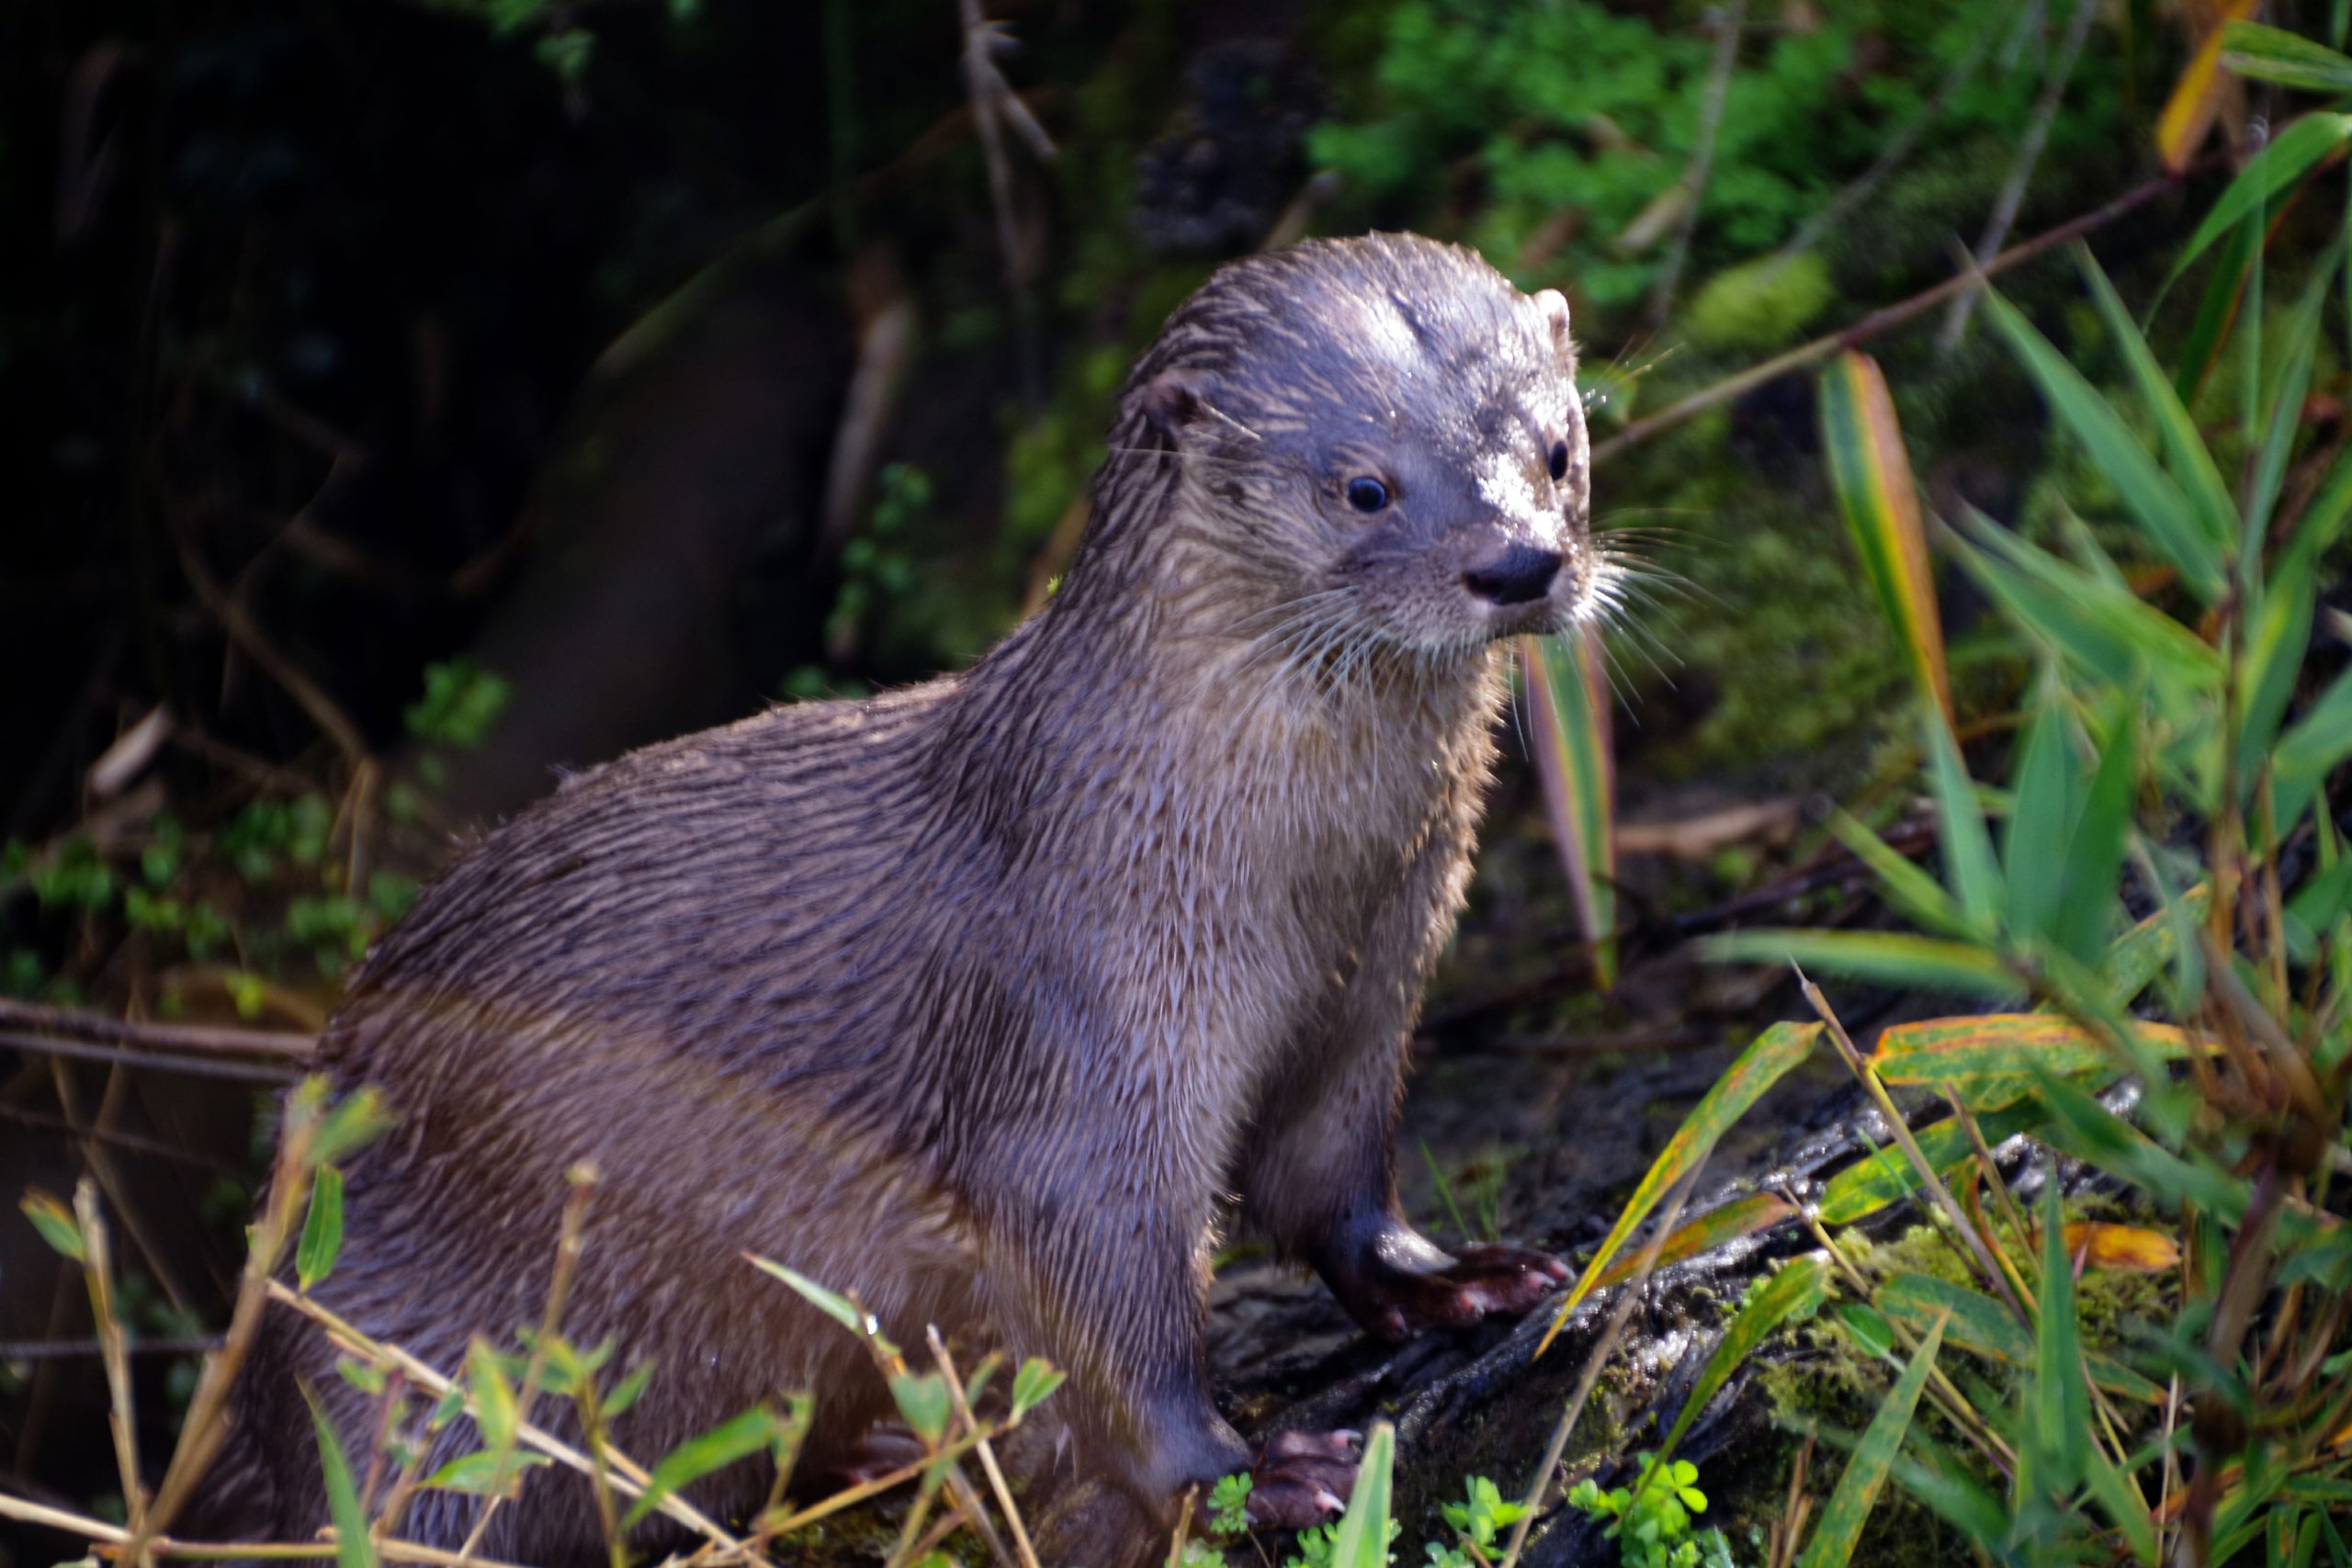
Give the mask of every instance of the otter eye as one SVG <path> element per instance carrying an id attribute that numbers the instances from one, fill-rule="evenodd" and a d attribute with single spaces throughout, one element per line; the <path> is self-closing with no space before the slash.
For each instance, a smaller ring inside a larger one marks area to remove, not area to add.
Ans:
<path id="1" fill-rule="evenodd" d="M 1355 478 L 1348 482 L 1345 494 L 1349 502 L 1359 513 L 1371 513 L 1379 512 L 1388 504 L 1390 497 L 1387 487 L 1379 479 L 1367 476 Z"/>
<path id="2" fill-rule="evenodd" d="M 1565 440 L 1554 442 L 1549 454 L 1549 470 L 1551 479 L 1555 482 L 1561 481 L 1566 475 L 1569 457 L 1568 446 Z"/>

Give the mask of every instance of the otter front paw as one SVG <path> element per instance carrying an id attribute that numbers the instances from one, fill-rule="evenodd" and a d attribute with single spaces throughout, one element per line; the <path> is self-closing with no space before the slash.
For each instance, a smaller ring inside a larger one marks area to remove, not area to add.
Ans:
<path id="1" fill-rule="evenodd" d="M 1320 1433 L 1287 1432 L 1275 1435 L 1261 1449 L 1251 1470 L 1251 1487 L 1247 1506 L 1249 1523 L 1253 1529 L 1298 1530 L 1311 1528 L 1342 1512 L 1357 1474 L 1354 1432 L 1342 1430 Z"/>
<path id="2" fill-rule="evenodd" d="M 1396 1342 L 1433 1328 L 1467 1326 L 1491 1315 L 1521 1316 L 1571 1275 L 1564 1261 L 1541 1251 L 1502 1245 L 1472 1245 L 1449 1255 L 1409 1229 L 1385 1235 L 1357 1267 L 1335 1273 L 1329 1279 L 1342 1305 L 1367 1332 Z"/>

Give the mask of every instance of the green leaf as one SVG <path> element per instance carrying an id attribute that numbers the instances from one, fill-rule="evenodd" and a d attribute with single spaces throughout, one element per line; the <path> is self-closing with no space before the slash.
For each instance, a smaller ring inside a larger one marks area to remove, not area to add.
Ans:
<path id="1" fill-rule="evenodd" d="M 48 1245 L 64 1258 L 78 1263 L 86 1262 L 86 1250 L 76 1219 L 63 1203 L 51 1193 L 31 1188 L 20 1201 L 20 1210 Z"/>
<path id="2" fill-rule="evenodd" d="M 1922 1184 L 1905 1151 L 1890 1145 L 1838 1172 L 1823 1188 L 1816 1216 L 1826 1224 L 1843 1225 L 1860 1220 L 1912 1195 Z M 1973 1155 L 1973 1146 L 1959 1121 L 1946 1118 L 1919 1130 L 1914 1137 L 1928 1163 L 1942 1175 Z M 2028 1100 L 1978 1117 L 1979 1131 L 1992 1147 L 2042 1122 L 2044 1112 Z"/>
<path id="3" fill-rule="evenodd" d="M 607 1418 L 618 1416 L 635 1404 L 650 1383 L 656 1364 L 650 1359 L 638 1363 L 601 1402 L 601 1412 Z"/>
<path id="4" fill-rule="evenodd" d="M 788 1267 L 767 1258 L 754 1256 L 750 1258 L 754 1266 L 786 1283 L 806 1300 L 841 1325 L 862 1337 L 876 1331 L 876 1325 L 844 1297 L 808 1279 Z"/>
<path id="5" fill-rule="evenodd" d="M 1699 955 L 1709 962 L 1795 964 L 1803 968 L 1897 987 L 1917 987 L 2004 998 L 2018 996 L 2023 987 L 1993 953 L 1973 944 L 1894 932 L 1838 931 L 1765 928 L 1710 937 L 1699 943 Z"/>
<path id="6" fill-rule="evenodd" d="M 2272 197 L 2312 168 L 2319 161 L 2352 137 L 2352 115 L 2322 112 L 2306 115 L 2289 125 L 2241 169 L 2177 257 L 2169 278 L 2177 279 L 2205 248 L 2258 207 L 2267 209 Z"/>
<path id="7" fill-rule="evenodd" d="M 1794 1258 L 1778 1269 L 1745 1303 L 1711 1354 L 1659 1450 L 1661 1462 L 1674 1453 L 1683 1437 L 1731 1375 L 1773 1331 L 1785 1323 L 1804 1320 L 1816 1312 L 1827 1292 L 1830 1263 L 1826 1256 L 1816 1253 Z"/>
<path id="8" fill-rule="evenodd" d="M 2335 94 L 2352 93 L 2352 59 L 2309 39 L 2278 28 L 2245 21 L 2231 21 L 2225 28 L 2222 64 L 2241 75 L 2301 89 Z"/>
<path id="9" fill-rule="evenodd" d="M 2099 390 L 2077 371 L 2019 312 L 1994 290 L 1983 296 L 1991 317 L 2061 422 L 2070 429 L 2132 514 L 2149 546 L 2177 569 L 2185 582 L 2209 605 L 2219 601 L 2228 587 L 2222 542 L 2210 536 L 2182 491 L 2162 469 Z"/>
<path id="10" fill-rule="evenodd" d="M 1394 1427 L 1387 1421 L 1375 1422 L 1366 1440 L 1348 1506 L 1334 1537 L 1329 1568 L 1390 1568 L 1387 1561 L 1395 1441 Z"/>
<path id="11" fill-rule="evenodd" d="M 2193 691 L 2218 690 L 2224 673 L 2219 654 L 2185 627 L 2116 584 L 2069 567 L 1976 513 L 1966 516 L 1968 539 L 1953 541 L 1953 556 L 2022 628 L 2056 649 L 2108 686 L 2132 688 L 2145 672 Z"/>
<path id="12" fill-rule="evenodd" d="M 316 1171 L 309 1210 L 298 1245 L 297 1257 L 298 1284 L 305 1293 L 330 1275 L 339 1255 L 344 1233 L 344 1179 L 336 1167 L 322 1164 Z"/>
<path id="13" fill-rule="evenodd" d="M 2150 914 L 2116 940 L 2104 957 L 2100 971 L 2109 986 L 2109 998 L 2118 1007 L 2130 1004 L 2179 951 L 2182 921 L 2169 907 Z M 2208 888 L 2200 884 L 2179 898 L 2180 913 L 2189 923 L 2201 919 L 2210 896 Z"/>
<path id="14" fill-rule="evenodd" d="M 306 1383 L 299 1387 L 311 1410 L 324 1480 L 329 1513 L 336 1533 L 336 1552 L 340 1568 L 375 1568 L 377 1558 L 373 1542 L 368 1534 L 368 1520 L 360 1504 L 349 1462 L 326 1409 Z"/>
<path id="15" fill-rule="evenodd" d="M 1894 1330 L 1883 1314 L 1860 1303 L 1840 1302 L 1829 1309 L 1853 1337 L 1857 1347 L 1867 1356 L 1875 1359 L 1890 1355 L 1894 1345 Z"/>
<path id="16" fill-rule="evenodd" d="M 1931 710 L 1923 715 L 1922 728 L 1939 814 L 1939 829 L 1945 876 L 1955 894 L 1968 925 L 1981 938 L 1995 933 L 2004 893 L 1990 839 L 1972 784 L 1951 731 L 1939 715 Z"/>
<path id="17" fill-rule="evenodd" d="M 2251 1201 L 2247 1183 L 2209 1165 L 2183 1158 L 2160 1145 L 2119 1117 L 2081 1089 L 2056 1077 L 2044 1077 L 2035 1098 L 2052 1115 L 2043 1138 L 2060 1151 L 2123 1179 L 2160 1202 L 2192 1201 L 2233 1226 L 2242 1220 Z"/>
<path id="18" fill-rule="evenodd" d="M 2237 759 L 2241 807 L 2250 806 L 2267 756 L 2291 700 L 2309 645 L 2315 600 L 2310 559 L 2292 550 L 2278 565 L 2247 632 L 2240 676 Z"/>
<path id="19" fill-rule="evenodd" d="M 1532 749 L 1556 846 L 1563 859 L 1581 928 L 1604 991 L 1614 982 L 1615 869 L 1613 828 L 1613 756 L 1600 628 L 1595 625 L 1555 637 L 1528 639 L 1521 647 L 1529 687 Z"/>
<path id="20" fill-rule="evenodd" d="M 328 1111 L 311 1142 L 311 1158 L 320 1164 L 334 1164 L 378 1138 L 393 1124 L 395 1119 L 382 1093 L 370 1085 L 356 1090 Z"/>
<path id="21" fill-rule="evenodd" d="M 899 1374 L 889 1379 L 889 1387 L 899 1412 L 918 1437 L 929 1447 L 935 1447 L 944 1436 L 952 1408 L 951 1395 L 943 1373 Z"/>
<path id="22" fill-rule="evenodd" d="M 1801 1560 L 1799 1568 L 1843 1568 L 1850 1562 L 1859 1537 L 1908 1428 L 1916 1405 L 1941 1344 L 1943 1325 L 1939 1321 L 1928 1331 L 1919 1349 L 1871 1421 L 1847 1464 Z"/>
<path id="23" fill-rule="evenodd" d="M 2281 825 L 2297 821 L 2328 775 L 2352 753 L 2352 670 L 2339 676 L 2325 693 L 2283 737 L 2272 753 L 2274 801 Z"/>
<path id="24" fill-rule="evenodd" d="M 387 1373 L 383 1367 L 373 1362 L 361 1360 L 347 1355 L 337 1357 L 336 1372 L 346 1383 L 363 1393 L 380 1397 L 387 1386 Z"/>
<path id="25" fill-rule="evenodd" d="M 2119 897 L 2119 881 L 2139 775 L 2136 706 L 2128 697 L 2115 705 L 2110 732 L 2066 850 L 2062 874 L 2063 892 L 2053 931 L 2058 948 L 2086 964 L 2095 963 L 2107 947 Z"/>
<path id="26" fill-rule="evenodd" d="M 1012 1409 L 1014 1419 L 1018 1419 L 1045 1401 L 1066 1381 L 1066 1374 L 1055 1369 L 1042 1359 L 1033 1357 L 1024 1359 L 1015 1374 L 1012 1394 Z"/>
<path id="27" fill-rule="evenodd" d="M 546 1455 L 525 1451 L 503 1454 L 488 1450 L 480 1450 L 449 1461 L 421 1483 L 424 1487 L 487 1496 L 494 1488 L 503 1490 L 507 1483 L 518 1478 L 524 1470 L 551 1462 Z"/>
<path id="28" fill-rule="evenodd" d="M 1890 1318 L 1923 1330 L 1939 1318 L 1948 1319 L 1948 1342 L 1970 1354 L 2023 1369 L 2032 1366 L 2037 1352 L 2033 1337 L 2008 1309 L 1982 1292 L 1951 1281 L 1916 1273 L 1896 1273 L 1873 1294 L 1874 1304 Z M 2165 1389 L 2112 1359 L 2090 1357 L 2091 1371 L 2102 1387 L 2144 1404 L 2158 1405 L 2165 1402 Z"/>
<path id="29" fill-rule="evenodd" d="M 487 1340 L 476 1337 L 469 1347 L 468 1368 L 474 1418 L 488 1448 L 511 1450 L 521 1421 L 516 1395 L 496 1352 Z"/>
<path id="30" fill-rule="evenodd" d="M 1876 874 L 1890 903 L 1913 922 L 1947 934 L 1965 934 L 1967 922 L 1960 908 L 1929 874 L 1888 845 L 1865 825 L 1840 809 L 1833 814 L 1829 824 L 1833 834 Z"/>
<path id="31" fill-rule="evenodd" d="M 1540 1356 L 1634 1233 L 1670 1190 L 1701 1164 L 1722 1134 L 1743 1115 L 1769 1088 L 1805 1058 L 1821 1033 L 1820 1025 L 1782 1023 L 1766 1030 L 1708 1090 L 1660 1152 L 1566 1299 L 1535 1353 Z"/>
<path id="32" fill-rule="evenodd" d="M 772 1407 L 763 1403 L 750 1408 L 717 1427 L 678 1444 L 653 1467 L 647 1490 L 635 1500 L 623 1519 L 624 1529 L 636 1524 L 676 1491 L 720 1469 L 763 1451 L 779 1430 Z"/>
<path id="33" fill-rule="evenodd" d="M 2050 934 L 2059 912 L 2064 851 L 2076 817 L 2075 771 L 2065 731 L 2067 723 L 2053 675 L 2042 681 L 2017 754 L 2012 786 L 2014 804 L 2004 830 L 2003 867 L 2007 894 L 2007 925 L 2013 939 L 2029 942 Z"/>
<path id="34" fill-rule="evenodd" d="M 2177 353 L 2174 384 L 2178 397 L 2193 403 L 2203 389 L 2236 316 L 2261 232 L 2258 225 L 2249 222 L 2233 227 L 2201 294 L 2195 316 Z"/>
<path id="35" fill-rule="evenodd" d="M 2057 1181 L 2044 1183 L 2041 1222 L 2043 1246 L 2029 1440 L 2038 1449 L 2036 1471 L 2045 1487 L 2061 1494 L 2076 1483 L 2080 1453 L 2090 1446 L 2087 1389 L 2082 1374 L 2079 1333 L 2074 1303 L 2074 1269 L 2067 1252 Z"/>
<path id="36" fill-rule="evenodd" d="M 2315 269 L 2302 298 L 2288 319 L 2285 351 L 2268 402 L 2249 502 L 2241 566 L 2242 574 L 2250 584 L 2257 580 L 2263 543 L 2268 536 L 2272 513 L 2296 439 L 2305 427 L 2302 413 L 2320 330 L 2320 314 L 2343 249 L 2340 240 Z"/>
<path id="37" fill-rule="evenodd" d="M 2201 534 L 2226 551 L 2239 537 L 2238 517 L 2225 484 L 2199 430 L 2170 380 L 2164 375 L 2132 318 L 2086 246 L 2077 243 L 2076 258 L 2111 341 L 2120 352 L 2144 404 L 2154 417 L 2160 442 L 2169 469 L 2184 487 Z"/>

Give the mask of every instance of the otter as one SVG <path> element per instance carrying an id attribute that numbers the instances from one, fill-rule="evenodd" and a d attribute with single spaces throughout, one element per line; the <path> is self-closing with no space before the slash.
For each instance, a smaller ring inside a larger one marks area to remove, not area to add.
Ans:
<path id="1" fill-rule="evenodd" d="M 808 1464 L 847 1456 L 888 1403 L 863 1346 L 741 1260 L 760 1253 L 860 1300 L 899 1342 L 974 1324 L 1070 1374 L 1058 1402 L 1078 1463 L 1163 1527 L 1188 1489 L 1251 1469 L 1253 1521 L 1296 1529 L 1336 1508 L 1352 1469 L 1341 1435 L 1248 1447 L 1213 1404 L 1204 1349 L 1208 1246 L 1228 1186 L 1281 1255 L 1316 1269 L 1359 1325 L 1389 1338 L 1529 1310 L 1566 1275 L 1549 1254 L 1498 1245 L 1443 1251 L 1401 1215 L 1391 1144 L 1419 993 L 1463 901 L 1506 688 L 1505 637 L 1562 629 L 1607 599 L 1607 563 L 1588 532 L 1588 445 L 1564 297 L 1523 294 L 1470 252 L 1405 234 L 1306 243 L 1227 264 L 1177 309 L 1125 384 L 1087 528 L 1057 593 L 968 670 L 866 700 L 798 704 L 641 750 L 582 776 L 463 851 L 367 960 L 322 1039 L 337 1086 L 381 1085 L 401 1120 L 347 1167 L 343 1260 L 318 1296 L 361 1329 L 454 1370 L 469 1337 L 537 1320 L 573 1162 L 602 1170 L 565 1328 L 659 1369 L 612 1436 L 643 1460 L 782 1390 L 814 1393 Z M 273 1311 L 247 1364 L 217 1489 L 247 1526 L 307 1540 L 327 1517 L 300 1378 L 321 1394 L 354 1450 L 370 1440 L 368 1403 L 333 1375 L 334 1348 L 293 1314 Z M 480 1551 L 532 1563 L 602 1562 L 602 1536 L 584 1481 L 539 1471 L 493 1519 Z M 436 1492 L 420 1497 L 404 1531 L 443 1548 L 465 1540 L 480 1500 Z M 756 1506 L 767 1480 L 741 1465 L 689 1494 L 720 1517 Z M 458 1422 L 430 1465 L 478 1443 Z"/>

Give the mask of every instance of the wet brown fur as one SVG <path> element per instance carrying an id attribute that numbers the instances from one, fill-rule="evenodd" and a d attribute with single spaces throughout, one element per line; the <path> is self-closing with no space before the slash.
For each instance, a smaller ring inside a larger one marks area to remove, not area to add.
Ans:
<path id="1" fill-rule="evenodd" d="M 566 1332 L 660 1369 L 615 1438 L 643 1459 L 779 1390 L 817 1391 L 822 1444 L 847 1443 L 884 1401 L 863 1348 L 740 1258 L 755 1251 L 860 1297 L 901 1344 L 920 1344 L 923 1324 L 982 1325 L 1074 1374 L 1061 1399 L 1078 1461 L 1148 1503 L 1245 1464 L 1248 1454 L 1211 1404 L 1203 1350 L 1206 1245 L 1227 1184 L 1278 1247 L 1342 1280 L 1413 1237 L 1396 1216 L 1390 1143 L 1413 1011 L 1464 895 L 1502 688 L 1498 636 L 1562 624 L 1592 602 L 1598 568 L 1584 533 L 1584 435 L 1558 297 L 1529 300 L 1466 252 L 1398 236 L 1316 243 L 1230 265 L 1180 309 L 1130 379 L 1082 547 L 1056 598 L 969 671 L 865 702 L 797 705 L 646 750 L 584 776 L 466 851 L 371 956 L 325 1035 L 324 1059 L 340 1085 L 382 1084 L 402 1120 L 349 1167 L 345 1258 L 319 1296 L 367 1331 L 454 1370 L 474 1332 L 505 1337 L 541 1310 L 570 1164 L 602 1169 Z M 353 1450 L 368 1448 L 370 1414 L 314 1331 L 274 1311 L 240 1390 L 235 1435 L 216 1483 L 224 1527 L 307 1539 L 325 1515 L 299 1376 L 329 1401 Z M 492 1524 L 483 1552 L 534 1562 L 601 1562 L 601 1536 L 582 1483 L 541 1471 Z M 1544 604 L 1505 615 L 1463 593 L 1464 565 L 1534 527 L 1566 555 Z M 453 1548 L 473 1522 L 473 1499 L 422 1495 L 403 1533 Z M 695 1494 L 715 1514 L 750 1506 L 764 1481 L 747 1465 Z M 1343 486 L 1357 472 L 1385 474 L 1397 501 L 1379 520 L 1352 513 Z M 1495 504 L 1522 473 L 1552 525 Z M 1569 440 L 1577 472 L 1546 490 L 1545 443 Z M 432 1463 L 473 1444 L 460 1422 Z"/>

